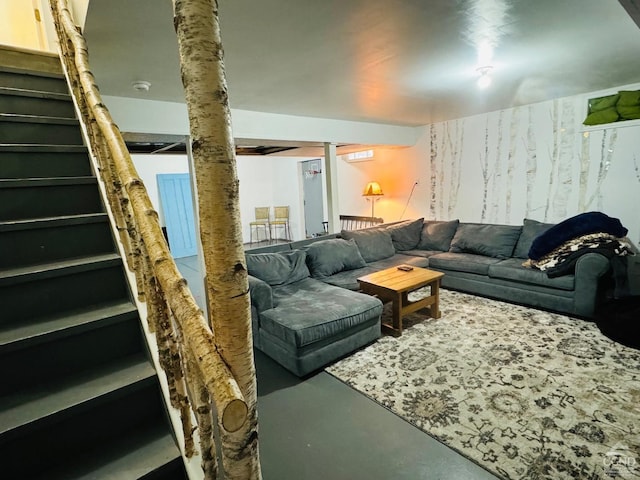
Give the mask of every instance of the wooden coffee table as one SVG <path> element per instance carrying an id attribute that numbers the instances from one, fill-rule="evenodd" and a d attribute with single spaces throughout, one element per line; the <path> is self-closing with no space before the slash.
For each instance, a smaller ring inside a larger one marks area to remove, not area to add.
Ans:
<path id="1" fill-rule="evenodd" d="M 376 296 L 384 302 L 392 301 L 393 317 L 393 325 L 383 324 L 399 337 L 402 333 L 402 320 L 403 316 L 424 308 L 429 308 L 431 318 L 441 318 L 439 307 L 439 293 L 440 281 L 444 273 L 414 266 L 410 271 L 399 270 L 397 266 L 357 278 L 361 291 L 370 295 Z M 430 295 L 413 302 L 409 301 L 408 293 L 424 286 L 430 286 Z"/>

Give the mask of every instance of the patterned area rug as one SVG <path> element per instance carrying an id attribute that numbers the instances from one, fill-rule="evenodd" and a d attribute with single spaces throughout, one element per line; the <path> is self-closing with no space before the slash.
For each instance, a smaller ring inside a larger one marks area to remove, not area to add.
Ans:
<path id="1" fill-rule="evenodd" d="M 431 319 L 417 312 L 405 318 L 405 329 L 402 337 L 383 336 L 379 341 L 326 369 L 331 374 L 500 477 L 507 479 L 640 479 L 640 351 L 623 346 L 604 337 L 593 323 L 452 291 L 441 291 L 441 319 Z M 384 315 L 391 315 L 387 304 Z"/>

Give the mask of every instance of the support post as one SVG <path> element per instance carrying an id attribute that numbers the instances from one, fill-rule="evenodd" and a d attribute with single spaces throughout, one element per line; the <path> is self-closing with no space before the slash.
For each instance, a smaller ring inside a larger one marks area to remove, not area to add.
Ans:
<path id="1" fill-rule="evenodd" d="M 339 207 L 338 194 L 337 171 L 337 166 L 336 145 L 331 143 L 324 142 L 325 166 L 326 173 L 325 178 L 327 195 L 328 217 L 328 233 L 334 233 L 340 230 Z"/>

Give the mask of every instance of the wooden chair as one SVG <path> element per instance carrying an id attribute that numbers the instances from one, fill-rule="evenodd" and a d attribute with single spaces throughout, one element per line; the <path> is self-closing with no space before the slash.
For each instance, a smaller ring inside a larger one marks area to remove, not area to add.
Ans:
<path id="1" fill-rule="evenodd" d="M 271 228 L 277 229 L 278 227 L 282 227 L 284 232 L 285 240 L 290 241 L 292 240 L 290 229 L 289 216 L 289 206 L 274 206 L 274 216 L 270 223 Z M 271 231 L 271 238 L 275 238 L 275 234 Z"/>
<path id="2" fill-rule="evenodd" d="M 362 216 L 346 215 L 340 215 L 341 230 L 357 230 L 372 227 L 384 223 L 384 219 L 377 217 Z"/>
<path id="3" fill-rule="evenodd" d="M 259 242 L 259 229 L 262 228 L 265 230 L 265 238 L 270 244 L 271 240 L 270 215 L 270 207 L 255 207 L 255 220 L 250 222 L 250 243 L 253 244 L 253 233 L 255 228 L 256 238 Z"/>

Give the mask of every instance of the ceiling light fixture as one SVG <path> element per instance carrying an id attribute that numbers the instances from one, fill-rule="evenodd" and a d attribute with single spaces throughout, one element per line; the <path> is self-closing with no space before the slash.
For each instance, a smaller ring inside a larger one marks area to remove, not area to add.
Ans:
<path id="1" fill-rule="evenodd" d="M 476 70 L 480 76 L 477 81 L 477 84 L 480 89 L 485 89 L 491 85 L 492 79 L 490 75 L 491 71 L 493 70 L 493 66 L 487 65 L 488 66 L 483 66 L 476 69 Z"/>
<path id="2" fill-rule="evenodd" d="M 137 91 L 142 93 L 150 91 L 149 90 L 151 85 L 150 82 L 146 81 L 134 81 L 132 84 L 133 89 Z"/>

